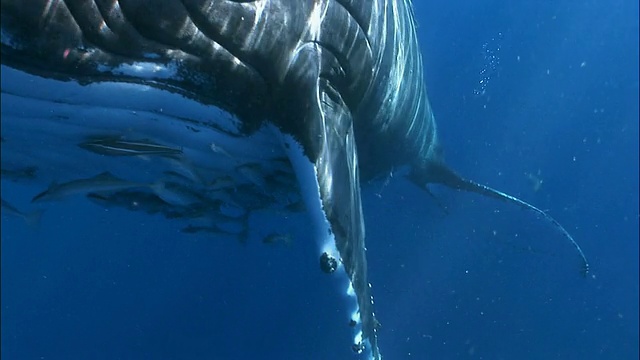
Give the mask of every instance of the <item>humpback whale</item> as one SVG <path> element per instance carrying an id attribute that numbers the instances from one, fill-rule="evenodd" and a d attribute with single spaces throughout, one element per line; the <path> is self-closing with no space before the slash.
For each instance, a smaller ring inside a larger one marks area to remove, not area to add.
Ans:
<path id="1" fill-rule="evenodd" d="M 371 286 L 368 282 L 364 223 L 360 190 L 362 183 L 404 168 L 409 180 L 427 191 L 426 185 L 435 183 L 500 199 L 534 211 L 553 223 L 580 253 L 585 274 L 589 267 L 580 247 L 558 222 L 541 210 L 517 198 L 459 176 L 444 163 L 435 120 L 428 98 L 411 0 L 257 0 L 253 1 L 211 0 L 30 1 L 2 0 L 2 170 L 17 172 L 27 167 L 38 169 L 36 182 L 84 182 L 106 172 L 136 183 L 153 184 L 143 189 L 105 192 L 100 189 L 85 189 L 89 198 L 114 205 L 136 198 L 136 207 L 189 222 L 186 233 L 198 229 L 231 233 L 246 241 L 246 216 L 267 209 L 290 209 L 300 202 L 313 224 L 321 271 L 345 273 L 357 308 L 350 322 L 355 328 L 353 351 L 366 352 L 374 359 L 381 359 L 377 336 L 379 324 L 374 313 Z M 220 217 L 235 223 L 240 230 L 230 231 L 220 225 Z M 54 84 L 54 92 L 40 85 L 45 82 Z M 202 218 L 211 220 L 202 226 Z"/>

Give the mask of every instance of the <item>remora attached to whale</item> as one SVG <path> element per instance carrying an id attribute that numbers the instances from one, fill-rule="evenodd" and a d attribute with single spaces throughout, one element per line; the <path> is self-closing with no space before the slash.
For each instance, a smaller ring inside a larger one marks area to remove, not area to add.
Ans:
<path id="1" fill-rule="evenodd" d="M 250 1 L 194 0 L 48 1 L 44 0 L 22 1 L 2 0 L 2 65 L 42 77 L 85 84 L 107 81 L 140 84 L 179 94 L 202 103 L 216 106 L 236 115 L 240 121 L 240 134 L 247 137 L 267 123 L 276 127 L 286 138 L 284 142 L 302 188 L 315 193 L 334 237 L 337 250 L 357 297 L 362 336 L 354 345 L 356 352 L 368 345 L 373 358 L 381 358 L 377 342 L 377 321 L 374 316 L 370 286 L 367 280 L 364 224 L 360 196 L 360 183 L 403 167 L 409 169 L 409 179 L 423 189 L 428 183 L 437 183 L 498 198 L 538 212 L 556 225 L 578 250 L 584 261 L 584 273 L 589 268 L 579 247 L 561 226 L 544 212 L 516 198 L 460 177 L 445 165 L 441 156 L 434 117 L 428 101 L 411 3 L 407 0 L 262 0 Z M 304 157 L 295 155 L 295 146 L 300 146 Z"/>

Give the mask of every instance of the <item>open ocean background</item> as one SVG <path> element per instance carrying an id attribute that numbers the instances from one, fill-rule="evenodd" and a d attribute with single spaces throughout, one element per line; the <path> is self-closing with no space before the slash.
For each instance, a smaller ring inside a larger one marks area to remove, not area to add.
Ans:
<path id="1" fill-rule="evenodd" d="M 463 175 L 519 197 L 549 212 L 579 241 L 592 265 L 588 279 L 579 275 L 580 260 L 573 249 L 553 227 L 530 212 L 492 200 L 433 186 L 432 191 L 448 211 L 448 215 L 424 192 L 398 177 L 386 185 L 374 182 L 363 189 L 370 279 L 380 324 L 380 346 L 385 359 L 638 359 L 639 248 L 638 155 L 638 2 L 629 0 L 597 1 L 414 1 L 428 89 L 448 163 Z M 243 244 L 204 235 L 182 234 L 179 225 L 157 216 L 101 208 L 80 197 L 49 205 L 38 228 L 29 228 L 22 220 L 2 214 L 1 359 L 358 359 L 350 350 L 351 338 L 344 289 L 319 270 L 316 245 L 311 239 L 295 238 L 291 246 L 269 246 L 259 242 Z M 27 200 L 42 190 L 2 181 L 2 198 L 23 209 L 32 209 Z"/>

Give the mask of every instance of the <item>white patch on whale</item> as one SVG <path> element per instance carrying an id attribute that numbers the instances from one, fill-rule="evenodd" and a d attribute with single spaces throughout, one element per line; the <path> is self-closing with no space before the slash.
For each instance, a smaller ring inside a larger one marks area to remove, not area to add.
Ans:
<path id="1" fill-rule="evenodd" d="M 340 259 L 340 255 L 338 250 L 335 245 L 335 239 L 325 214 L 320 196 L 320 189 L 317 177 L 317 169 L 313 163 L 305 156 L 302 147 L 294 138 L 289 135 L 280 133 L 278 129 L 273 127 L 274 131 L 277 131 L 282 139 L 284 148 L 287 153 L 292 164 L 297 178 L 299 182 L 303 199 L 307 208 L 307 213 L 311 220 L 313 228 L 313 237 L 316 241 L 319 249 L 318 258 L 325 253 L 336 259 Z M 364 344 L 362 332 L 359 309 L 355 292 L 350 279 L 349 279 L 342 263 L 338 260 L 338 269 L 330 276 L 336 276 L 343 289 L 346 288 L 345 295 L 347 295 L 348 307 L 352 314 L 350 319 L 354 322 L 355 332 L 353 344 Z M 367 340 L 365 347 L 366 349 L 370 349 L 370 345 Z"/>

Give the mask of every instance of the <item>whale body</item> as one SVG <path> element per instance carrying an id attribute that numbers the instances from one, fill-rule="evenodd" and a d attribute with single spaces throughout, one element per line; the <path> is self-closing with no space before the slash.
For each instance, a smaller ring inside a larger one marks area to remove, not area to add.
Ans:
<path id="1" fill-rule="evenodd" d="M 414 15 L 409 0 L 270 0 L 240 1 L 220 0 L 22 1 L 2 0 L 2 169 L 15 172 L 36 166 L 39 182 L 88 180 L 105 171 L 150 186 L 136 192 L 88 194 L 89 198 L 113 205 L 130 198 L 148 200 L 147 211 L 188 220 L 188 230 L 225 231 L 214 225 L 193 224 L 202 217 L 237 220 L 239 237 L 245 236 L 242 218 L 263 209 L 289 209 L 300 202 L 312 220 L 319 249 L 320 268 L 325 272 L 344 271 L 349 281 L 358 311 L 351 318 L 356 328 L 353 349 L 357 352 L 367 351 L 375 359 L 381 359 L 377 341 L 378 328 L 367 271 L 364 224 L 360 191 L 361 183 L 405 168 L 409 180 L 423 188 L 431 182 L 498 198 L 538 212 L 556 224 L 583 255 L 575 242 L 555 220 L 536 208 L 516 198 L 461 177 L 446 166 L 441 155 L 435 121 L 427 95 Z M 36 84 L 53 81 L 58 91 L 50 94 Z M 226 205 L 240 209 L 237 216 L 226 211 L 209 212 Z M 42 102 L 42 108 L 22 106 L 27 100 Z M 47 150 L 32 146 L 39 141 L 51 144 Z M 130 173 L 143 165 L 145 172 Z"/>

